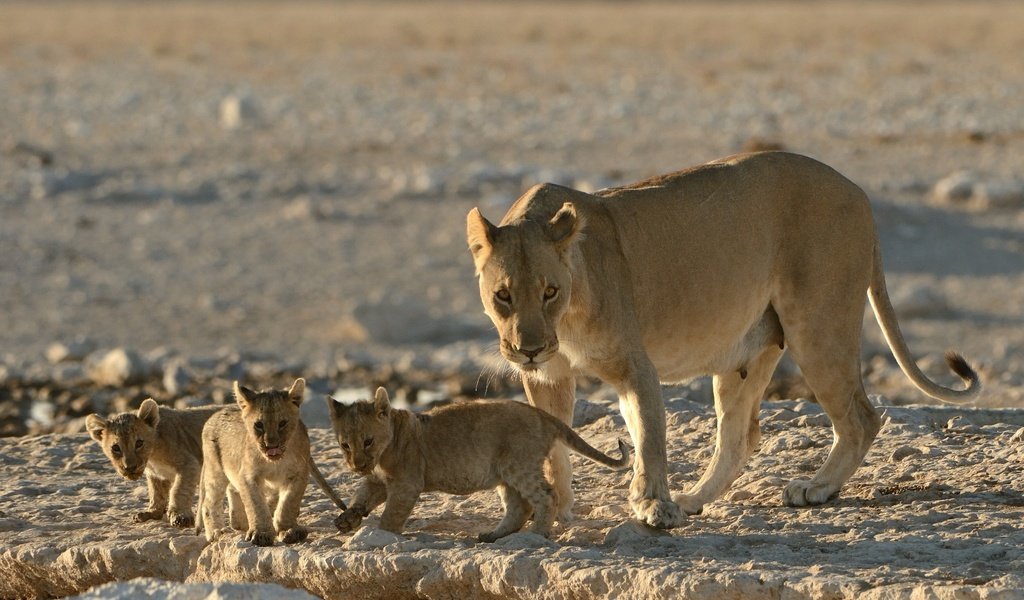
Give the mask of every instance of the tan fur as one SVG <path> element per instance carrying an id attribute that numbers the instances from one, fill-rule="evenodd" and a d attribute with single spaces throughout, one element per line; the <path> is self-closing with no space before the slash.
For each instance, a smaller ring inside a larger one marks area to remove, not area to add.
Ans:
<path id="1" fill-rule="evenodd" d="M 192 503 L 199 480 L 202 463 L 201 434 L 204 424 L 220 407 L 205 407 L 183 410 L 161 407 L 152 399 L 146 399 L 136 413 L 126 412 L 104 419 L 95 414 L 87 416 L 86 427 L 93 439 L 98 442 L 119 475 L 135 481 L 145 473 L 149 495 L 149 505 L 147 510 L 134 514 L 134 520 L 139 522 L 167 517 L 171 524 L 178 527 L 191 527 L 194 522 Z"/>
<path id="2" fill-rule="evenodd" d="M 246 530 L 245 539 L 259 546 L 270 546 L 278 536 L 286 544 L 306 539 L 307 531 L 298 525 L 298 513 L 310 473 L 310 446 L 307 431 L 299 416 L 299 407 L 303 397 L 305 382 L 300 378 L 287 390 L 252 391 L 234 382 L 234 392 L 238 406 L 224 409 L 213 416 L 204 428 L 202 437 L 205 460 L 202 477 L 200 526 L 205 530 L 206 539 L 213 541 L 224 527 L 224 497 L 227 492 L 230 504 L 240 503 L 244 508 L 244 521 L 232 519 L 232 528 Z"/>
<path id="3" fill-rule="evenodd" d="M 860 340 L 865 291 L 899 364 L 919 389 L 940 400 L 971 400 L 981 391 L 977 375 L 957 356 L 950 365 L 970 385 L 960 392 L 931 383 L 912 361 L 886 293 L 878 241 L 868 199 L 857 186 L 827 166 L 803 156 L 775 151 L 731 157 L 629 186 L 589 194 L 549 184 L 533 187 L 511 207 L 498 227 L 491 224 L 474 208 L 467 217 L 467 239 L 474 258 L 484 308 L 499 332 L 501 354 L 521 371 L 528 400 L 566 422 L 572 417 L 575 373 L 590 373 L 617 387 L 623 414 L 637 451 L 630 501 L 637 518 L 657 527 L 678 527 L 685 513 L 695 513 L 727 489 L 758 444 L 758 404 L 785 345 L 835 426 L 835 442 L 825 463 L 810 480 L 793 481 L 782 494 L 787 505 L 819 505 L 835 495 L 861 462 L 881 424 L 864 391 L 860 374 Z M 704 374 L 713 374 L 718 431 L 715 453 L 705 474 L 689 493 L 670 500 L 666 469 L 665 418 L 659 382 L 679 382 Z M 561 515 L 570 514 L 569 462 L 557 448 L 550 461 Z"/>
<path id="4" fill-rule="evenodd" d="M 543 463 L 557 441 L 590 459 L 620 469 L 630 463 L 628 447 L 619 441 L 619 460 L 608 457 L 588 444 L 567 426 L 542 411 L 521 403 L 490 401 L 462 402 L 417 414 L 391 408 L 386 390 L 378 388 L 374 400 L 343 405 L 328 399 L 335 434 L 350 467 L 364 477 L 352 500 L 351 507 L 334 521 L 341 532 L 353 531 L 375 507 L 386 501 L 380 524 L 382 529 L 400 534 L 421 492 L 431 491 L 464 494 L 497 487 L 505 508 L 504 518 L 494 531 L 480 534 L 479 540 L 489 542 L 518 531 L 533 511 L 533 532 L 548 536 L 553 517 L 553 492 L 543 475 Z"/>

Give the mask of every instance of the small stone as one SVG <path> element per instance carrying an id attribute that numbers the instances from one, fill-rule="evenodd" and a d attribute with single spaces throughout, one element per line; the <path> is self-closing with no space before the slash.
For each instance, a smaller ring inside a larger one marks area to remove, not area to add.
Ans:
<path id="1" fill-rule="evenodd" d="M 1021 427 L 1010 437 L 1009 442 L 1012 443 L 1019 443 L 1024 442 L 1024 427 Z"/>
<path id="2" fill-rule="evenodd" d="M 975 187 L 972 199 L 972 204 L 981 209 L 1015 208 L 1024 206 L 1024 182 L 999 181 L 997 182 L 986 182 Z"/>
<path id="3" fill-rule="evenodd" d="M 81 361 L 91 352 L 95 349 L 95 343 L 88 338 L 83 337 L 79 337 L 66 342 L 55 342 L 48 347 L 45 353 L 47 359 L 50 363 L 55 364 L 67 361 Z"/>
<path id="4" fill-rule="evenodd" d="M 256 111 L 254 103 L 250 97 L 246 95 L 228 95 L 220 101 L 219 112 L 220 124 L 222 128 L 230 130 L 238 128 L 246 122 L 255 119 L 256 115 Z"/>
<path id="5" fill-rule="evenodd" d="M 596 421 L 602 417 L 611 413 L 611 411 L 608 407 L 593 403 L 584 399 L 580 399 L 575 402 L 572 426 L 575 428 L 581 427 Z"/>
<path id="6" fill-rule="evenodd" d="M 971 198 L 974 193 L 974 188 L 978 183 L 978 176 L 974 173 L 967 171 L 961 171 L 952 174 L 938 181 L 932 189 L 932 198 L 936 201 L 948 204 L 965 204 Z"/>
<path id="7" fill-rule="evenodd" d="M 512 550 L 534 548 L 557 547 L 557 544 L 545 537 L 535 533 L 523 531 L 511 534 L 507 536 L 500 538 L 491 544 L 492 547 L 508 550 Z"/>
<path id="8" fill-rule="evenodd" d="M 654 528 L 635 520 L 629 520 L 611 528 L 606 534 L 603 545 L 608 546 L 619 546 L 619 545 L 640 543 L 652 538 L 670 536 L 669 532 Z"/>
<path id="9" fill-rule="evenodd" d="M 921 283 L 912 283 L 898 286 L 891 293 L 891 301 L 897 313 L 900 318 L 921 318 L 938 317 L 948 313 L 949 307 L 943 295 L 932 286 Z"/>
<path id="10" fill-rule="evenodd" d="M 78 385 L 86 382 L 90 379 L 86 374 L 83 366 L 79 363 L 61 363 L 53 367 L 51 376 L 53 381 L 61 385 L 70 386 Z"/>
<path id="11" fill-rule="evenodd" d="M 367 526 L 359 528 L 355 533 L 345 544 L 345 548 L 349 550 L 370 550 L 380 548 L 403 541 L 407 538 L 381 529 Z"/>
<path id="12" fill-rule="evenodd" d="M 176 359 L 169 362 L 165 367 L 162 381 L 165 389 L 170 395 L 178 395 L 191 383 L 192 379 L 186 368 L 183 359 Z"/>
<path id="13" fill-rule="evenodd" d="M 147 370 L 141 358 L 133 351 L 122 348 L 112 350 L 95 352 L 87 357 L 85 361 L 85 367 L 86 373 L 95 384 L 103 386 L 120 386 L 141 381 L 147 375 Z"/>
<path id="14" fill-rule="evenodd" d="M 921 450 L 915 447 L 907 446 L 901 446 L 892 451 L 889 460 L 891 462 L 899 462 L 913 456 L 917 456 L 922 454 Z"/>

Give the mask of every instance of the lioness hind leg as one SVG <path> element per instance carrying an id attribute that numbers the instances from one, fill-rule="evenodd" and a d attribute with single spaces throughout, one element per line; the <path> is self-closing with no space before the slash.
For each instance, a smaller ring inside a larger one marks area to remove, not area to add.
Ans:
<path id="1" fill-rule="evenodd" d="M 527 520 L 530 514 L 530 506 L 523 497 L 515 488 L 503 483 L 498 486 L 498 492 L 503 504 L 505 512 L 501 521 L 494 531 L 479 534 L 478 539 L 482 542 L 492 542 L 498 539 L 519 531 Z"/>
<path id="2" fill-rule="evenodd" d="M 731 485 L 750 456 L 756 449 L 759 438 L 757 416 L 761 399 L 782 352 L 776 345 L 765 347 L 760 354 L 746 366 L 746 378 L 736 371 L 715 375 L 714 380 L 715 407 L 717 419 L 717 432 L 715 450 L 707 469 L 699 481 L 685 494 L 677 495 L 674 499 L 687 514 L 700 514 L 704 504 L 717 498 Z"/>

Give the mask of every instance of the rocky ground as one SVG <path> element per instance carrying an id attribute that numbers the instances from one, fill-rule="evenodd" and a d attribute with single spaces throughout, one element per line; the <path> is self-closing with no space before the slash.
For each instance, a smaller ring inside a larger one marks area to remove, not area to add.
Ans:
<path id="1" fill-rule="evenodd" d="M 669 534 L 630 521 L 626 501 L 630 473 L 612 471 L 575 459 L 576 521 L 556 528 L 550 540 L 522 532 L 493 544 L 476 544 L 475 535 L 492 527 L 501 512 L 494 492 L 465 497 L 425 494 L 402 537 L 375 528 L 376 515 L 353 535 L 339 536 L 330 523 L 337 509 L 311 485 L 303 505 L 303 520 L 314 529 L 307 544 L 260 548 L 233 538 L 207 545 L 203 539 L 161 523 L 132 524 L 128 516 L 145 503 L 145 485 L 118 479 L 99 449 L 85 434 L 0 439 L 0 460 L 6 473 L 0 495 L 0 597 L 57 596 L 76 593 L 105 582 L 143 577 L 180 582 L 273 582 L 329 598 L 835 598 L 1019 598 L 1024 591 L 1024 494 L 1024 411 L 888 406 L 880 437 L 839 500 L 814 510 L 781 507 L 781 486 L 818 468 L 831 442 L 831 430 L 817 405 L 803 401 L 767 402 L 761 413 L 764 435 L 761 448 L 726 497 Z M 714 418 L 706 403 L 682 398 L 668 401 L 670 480 L 676 490 L 693 483 L 710 454 Z M 576 423 L 583 436 L 600 448 L 611 449 L 626 430 L 612 403 L 580 401 Z M 332 484 L 347 495 L 354 483 L 326 429 L 313 429 L 314 456 Z M 140 582 L 97 590 L 101 597 L 131 597 L 161 584 Z M 210 587 L 181 588 L 182 597 L 193 597 Z M 218 592 L 234 599 L 250 592 L 228 589 Z"/>
<path id="2" fill-rule="evenodd" d="M 328 392 L 355 395 L 382 384 L 411 407 L 466 397 L 520 396 L 496 358 L 493 331 L 481 311 L 464 238 L 464 214 L 475 205 L 495 220 L 528 185 L 546 180 L 590 190 L 666 172 L 746 149 L 784 148 L 819 158 L 861 184 L 872 198 L 893 300 L 910 346 L 931 378 L 954 384 L 940 357 L 949 347 L 964 352 L 984 377 L 983 408 L 1024 407 L 1024 103 L 1024 7 L 1002 2 L 884 4 L 847 2 L 754 4 L 554 3 L 273 3 L 257 2 L 148 4 L 92 1 L 0 4 L 0 437 L 61 433 L 28 444 L 79 445 L 84 415 L 132 409 L 148 396 L 177 406 L 222 402 L 233 378 L 260 385 L 282 385 L 300 374 L 311 382 L 306 419 L 323 424 L 319 398 Z M 897 405 L 926 401 L 899 371 L 867 312 L 863 357 L 867 388 Z M 769 396 L 776 399 L 810 398 L 794 366 L 783 362 Z M 859 586 L 890 583 L 882 558 L 871 568 L 843 553 Z M 666 394 L 707 403 L 708 381 L 700 380 Z M 580 396 L 600 405 L 614 396 L 597 382 L 582 382 Z M 834 513 L 771 510 L 772 519 L 788 523 L 795 515 L 828 515 L 835 528 L 848 526 Z M 699 538 L 727 556 L 734 531 L 723 526 L 721 538 Z M 478 562 L 466 549 L 465 572 L 445 566 L 453 581 L 471 577 Z M 857 510 L 888 510 L 892 506 L 864 492 Z M 694 571 L 654 563 L 635 577 Z M 788 568 L 767 566 L 764 581 L 789 581 Z M 27 477 L 25 466 L 4 464 L 4 477 Z M 212 553 L 184 542 L 179 557 Z M 985 433 L 980 446 L 1002 443 Z M 679 476 L 694 475 L 684 460 Z"/>

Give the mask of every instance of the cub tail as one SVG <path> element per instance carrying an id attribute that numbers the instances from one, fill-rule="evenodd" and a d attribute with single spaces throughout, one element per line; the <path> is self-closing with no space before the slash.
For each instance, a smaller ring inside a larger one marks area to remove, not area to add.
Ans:
<path id="1" fill-rule="evenodd" d="M 315 481 L 321 489 L 332 501 L 339 509 L 343 511 L 347 510 L 347 506 L 344 502 L 326 480 L 311 457 L 309 458 L 310 473 Z"/>

